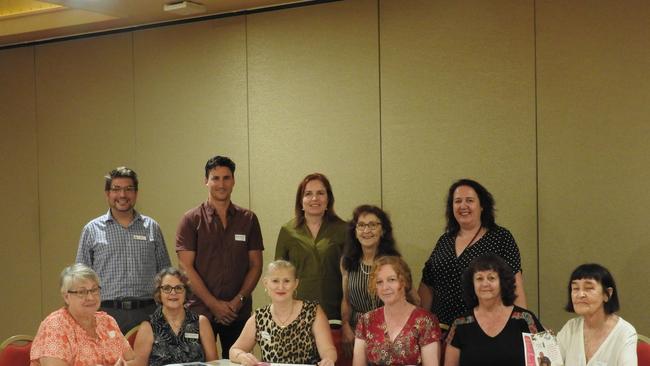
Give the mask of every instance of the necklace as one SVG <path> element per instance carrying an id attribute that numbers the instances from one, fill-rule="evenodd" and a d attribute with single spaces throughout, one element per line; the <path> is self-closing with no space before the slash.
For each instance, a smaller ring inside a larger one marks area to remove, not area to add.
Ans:
<path id="1" fill-rule="evenodd" d="M 272 304 L 271 308 L 271 314 L 277 321 L 281 327 L 285 327 L 287 324 L 293 313 L 294 309 L 295 302 L 292 300 L 291 309 L 287 317 L 283 320 L 282 320 L 276 312 L 274 315 L 274 309 L 275 309 Z"/>
<path id="2" fill-rule="evenodd" d="M 360 260 L 360 266 L 359 266 L 361 271 L 366 275 L 369 275 L 370 274 L 370 270 L 366 271 L 364 268 L 364 265 L 363 260 Z M 368 265 L 369 267 L 371 266 L 369 265 Z"/>
<path id="3" fill-rule="evenodd" d="M 478 229 L 472 238 L 465 247 L 465 249 L 471 246 L 475 241 L 482 229 L 482 225 L 481 227 L 480 225 Z"/>

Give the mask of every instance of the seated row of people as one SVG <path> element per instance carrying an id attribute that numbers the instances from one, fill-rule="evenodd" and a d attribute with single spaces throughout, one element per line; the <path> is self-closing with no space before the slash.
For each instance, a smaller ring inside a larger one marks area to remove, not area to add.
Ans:
<path id="1" fill-rule="evenodd" d="M 493 364 L 504 365 L 526 365 L 522 333 L 537 333 L 545 329 L 532 312 L 514 305 L 516 283 L 510 267 L 499 256 L 488 254 L 474 259 L 463 276 L 463 293 L 470 311 L 454 321 L 445 339 L 435 315 L 414 304 L 411 271 L 400 256 L 379 256 L 369 270 L 369 296 L 377 297 L 382 305 L 360 315 L 356 326 L 353 357 L 353 365 L 439 365 L 441 349 L 446 345 L 444 366 Z M 148 321 L 142 322 L 132 350 L 112 317 L 99 310 L 100 281 L 95 272 L 84 264 L 75 264 L 62 271 L 60 289 L 65 305 L 48 316 L 41 324 L 32 346 L 32 366 L 151 365 L 213 360 L 218 358 L 214 335 L 207 319 L 186 309 L 184 305 L 191 288 L 186 276 L 176 268 L 165 269 L 156 276 L 156 301 L 159 305 Z M 254 366 L 261 362 L 334 365 L 337 357 L 326 315 L 318 303 L 295 299 L 295 292 L 299 285 L 295 267 L 290 262 L 279 260 L 269 264 L 262 283 L 272 303 L 256 310 L 228 354 L 231 362 Z M 565 365 L 636 365 L 636 330 L 616 313 L 619 303 L 615 282 L 607 269 L 597 263 L 578 266 L 569 279 L 567 310 L 580 315 L 567 323 L 558 334 L 557 339 Z M 261 347 L 261 361 L 251 353 L 256 343 Z"/>

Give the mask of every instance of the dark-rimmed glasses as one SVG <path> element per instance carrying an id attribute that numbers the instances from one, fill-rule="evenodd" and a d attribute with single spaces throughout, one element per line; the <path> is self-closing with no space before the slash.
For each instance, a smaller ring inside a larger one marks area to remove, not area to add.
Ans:
<path id="1" fill-rule="evenodd" d="M 157 287 L 165 294 L 170 294 L 173 289 L 174 293 L 179 294 L 184 293 L 186 289 L 184 285 L 178 285 L 174 286 L 168 285 L 165 285 Z"/>
<path id="2" fill-rule="evenodd" d="M 100 293 L 101 289 L 101 287 L 100 286 L 93 288 L 89 289 L 69 290 L 68 289 L 67 293 L 73 294 L 80 298 L 84 298 L 88 296 L 88 294 L 90 294 L 94 296 L 96 296 Z"/>

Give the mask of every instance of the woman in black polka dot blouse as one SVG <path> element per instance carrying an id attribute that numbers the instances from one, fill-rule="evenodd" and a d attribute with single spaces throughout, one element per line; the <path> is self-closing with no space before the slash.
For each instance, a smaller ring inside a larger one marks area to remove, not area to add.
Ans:
<path id="1" fill-rule="evenodd" d="M 439 239 L 430 257 L 424 265 L 421 284 L 418 291 L 421 298 L 423 308 L 431 310 L 438 317 L 442 327 L 449 325 L 458 317 L 470 311 L 463 302 L 461 279 L 463 273 L 473 259 L 485 253 L 495 253 L 507 262 L 514 271 L 516 283 L 516 305 L 526 309 L 526 300 L 523 283 L 520 253 L 513 236 L 507 229 L 496 225 L 494 215 L 494 200 L 491 194 L 478 182 L 468 179 L 462 179 L 452 184 L 449 190 L 446 210 L 447 224 L 446 231 Z"/>

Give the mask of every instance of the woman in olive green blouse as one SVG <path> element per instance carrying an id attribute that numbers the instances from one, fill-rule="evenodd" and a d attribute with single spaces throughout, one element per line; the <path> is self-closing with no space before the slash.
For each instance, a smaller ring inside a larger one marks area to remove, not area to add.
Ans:
<path id="1" fill-rule="evenodd" d="M 342 296 L 340 262 L 342 251 L 346 238 L 347 224 L 334 213 L 334 197 L 329 180 L 323 174 L 315 173 L 306 176 L 301 182 L 297 191 L 295 205 L 295 218 L 284 224 L 280 230 L 276 246 L 275 259 L 284 259 L 290 261 L 296 268 L 296 274 L 300 281 L 296 294 L 299 299 L 319 302 L 329 319 L 340 319 L 340 307 Z"/>

